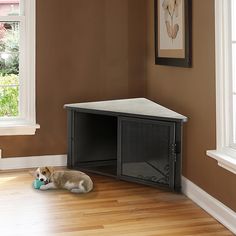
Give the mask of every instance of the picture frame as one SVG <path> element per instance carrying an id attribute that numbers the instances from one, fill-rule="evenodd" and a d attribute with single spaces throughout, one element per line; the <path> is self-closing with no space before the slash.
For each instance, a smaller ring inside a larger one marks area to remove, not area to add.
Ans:
<path id="1" fill-rule="evenodd" d="M 160 65 L 172 66 L 183 67 L 192 67 L 192 0 L 154 0 L 155 18 L 155 64 Z"/>

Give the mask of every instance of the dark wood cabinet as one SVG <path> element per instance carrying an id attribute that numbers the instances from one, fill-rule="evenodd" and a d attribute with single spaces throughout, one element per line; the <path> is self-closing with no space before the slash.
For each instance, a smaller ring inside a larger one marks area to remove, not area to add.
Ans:
<path id="1" fill-rule="evenodd" d="M 154 186 L 165 187 L 175 191 L 180 191 L 181 187 L 181 154 L 182 124 L 187 118 L 148 100 L 142 99 L 132 99 L 87 103 L 83 103 L 66 105 L 68 112 L 68 168 L 88 171 L 111 176 L 121 179 L 145 184 Z M 146 104 L 149 106 L 147 110 Z"/>

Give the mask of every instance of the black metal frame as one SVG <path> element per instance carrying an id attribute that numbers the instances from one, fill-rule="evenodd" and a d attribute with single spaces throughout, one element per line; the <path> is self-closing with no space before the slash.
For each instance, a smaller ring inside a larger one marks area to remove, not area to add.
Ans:
<path id="1" fill-rule="evenodd" d="M 175 58 L 159 57 L 158 52 L 158 1 L 160 0 L 155 0 L 154 3 L 154 8 L 155 18 L 154 16 L 155 22 L 154 21 L 155 31 L 155 64 L 171 66 L 184 67 L 191 67 L 192 65 L 192 0 L 183 0 L 185 4 L 185 58 Z"/>

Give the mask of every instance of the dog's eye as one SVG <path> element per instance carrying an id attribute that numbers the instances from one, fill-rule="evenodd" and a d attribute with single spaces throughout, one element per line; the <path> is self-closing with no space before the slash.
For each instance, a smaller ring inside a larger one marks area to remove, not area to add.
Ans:
<path id="1" fill-rule="evenodd" d="M 47 173 L 44 171 L 41 173 L 44 175 Z"/>
<path id="2" fill-rule="evenodd" d="M 37 177 L 39 177 L 39 174 L 37 174 Z"/>

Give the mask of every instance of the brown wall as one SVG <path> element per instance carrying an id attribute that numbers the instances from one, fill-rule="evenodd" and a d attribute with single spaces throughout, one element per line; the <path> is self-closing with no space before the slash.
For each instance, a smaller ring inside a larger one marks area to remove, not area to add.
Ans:
<path id="1" fill-rule="evenodd" d="M 142 96 L 146 94 L 151 99 L 189 117 L 189 121 L 184 128 L 184 146 L 183 175 L 231 208 L 236 210 L 236 176 L 217 166 L 216 162 L 205 155 L 206 150 L 215 149 L 216 140 L 215 119 L 215 91 L 214 42 L 214 0 L 193 0 L 193 68 L 189 69 L 160 66 L 154 65 L 154 31 L 153 0 L 71 0 L 67 3 L 63 0 L 37 0 L 37 122 L 42 126 L 35 136 L 0 137 L 0 144 L 4 157 L 55 154 L 61 154 L 66 153 L 66 112 L 62 109 L 64 103 Z"/>
<path id="2" fill-rule="evenodd" d="M 145 20 L 145 0 L 72 0 L 68 1 L 62 0 L 37 0 L 37 82 L 37 121 L 41 127 L 34 136 L 18 136 L 0 137 L 0 147 L 3 151 L 3 157 L 55 154 L 66 154 L 66 112 L 63 108 L 63 104 L 76 102 L 144 96 L 145 79 Z"/>
<path id="3" fill-rule="evenodd" d="M 193 0 L 193 62 L 193 67 L 190 69 L 154 65 L 154 16 L 153 0 L 147 0 L 147 97 L 182 114 L 188 116 L 189 120 L 184 127 L 184 142 L 183 175 L 231 208 L 236 210 L 236 190 L 235 186 L 236 180 L 236 176 L 218 166 L 216 161 L 206 156 L 206 150 L 211 150 L 216 148 L 216 131 L 215 127 L 216 123 L 215 114 L 215 63 L 214 59 L 215 55 L 214 34 L 214 0 Z"/>

